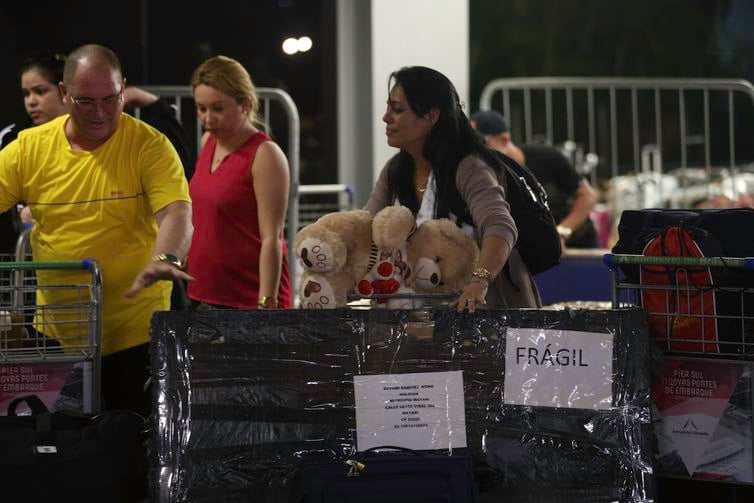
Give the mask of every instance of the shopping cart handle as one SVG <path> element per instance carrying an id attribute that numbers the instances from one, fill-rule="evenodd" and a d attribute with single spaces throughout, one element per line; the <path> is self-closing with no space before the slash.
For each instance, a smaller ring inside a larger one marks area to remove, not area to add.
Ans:
<path id="1" fill-rule="evenodd" d="M 34 261 L 16 262 L 0 262 L 0 270 L 34 271 L 37 270 L 81 270 L 92 271 L 96 263 L 96 259 L 89 259 L 65 261 L 50 261 L 46 262 L 42 261 L 38 262 Z"/>
<path id="2" fill-rule="evenodd" d="M 611 269 L 620 264 L 635 265 L 664 265 L 700 267 L 720 267 L 741 268 L 749 270 L 754 270 L 754 257 L 689 257 L 655 256 L 631 255 L 611 254 L 604 254 L 602 262 Z"/>

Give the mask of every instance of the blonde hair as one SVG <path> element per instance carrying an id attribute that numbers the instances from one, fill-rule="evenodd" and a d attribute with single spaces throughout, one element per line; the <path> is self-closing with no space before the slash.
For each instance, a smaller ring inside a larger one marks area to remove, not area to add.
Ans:
<path id="1" fill-rule="evenodd" d="M 259 102 L 254 85 L 249 74 L 243 66 L 235 59 L 220 55 L 212 57 L 205 61 L 194 71 L 191 82 L 192 90 L 201 85 L 206 85 L 234 98 L 241 105 L 245 99 L 249 100 L 250 106 L 247 117 L 251 124 L 258 124 L 257 114 L 259 109 Z"/>

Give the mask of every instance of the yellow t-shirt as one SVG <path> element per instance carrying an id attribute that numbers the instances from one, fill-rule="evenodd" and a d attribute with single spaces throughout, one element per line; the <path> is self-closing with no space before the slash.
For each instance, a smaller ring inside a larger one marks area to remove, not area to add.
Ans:
<path id="1" fill-rule="evenodd" d="M 105 144 L 93 151 L 73 151 L 65 136 L 64 128 L 69 116 L 65 115 L 40 126 L 22 131 L 17 139 L 0 152 L 0 209 L 4 210 L 19 201 L 25 201 L 30 207 L 36 222 L 30 237 L 35 261 L 75 260 L 92 257 L 100 263 L 103 279 L 102 354 L 120 351 L 148 341 L 149 322 L 154 311 L 168 309 L 171 286 L 170 282 L 159 282 L 130 300 L 123 295 L 138 274 L 149 262 L 154 248 L 157 231 L 154 213 L 175 201 L 190 201 L 186 182 L 178 155 L 166 137 L 150 126 L 126 114 L 122 114 L 117 130 Z M 38 330 L 68 345 L 87 343 L 77 337 L 87 334 L 86 324 L 69 322 L 73 317 L 82 318 L 82 313 L 63 315 L 54 306 L 89 302 L 71 287 L 45 289 L 44 285 L 57 286 L 90 283 L 90 276 L 85 272 L 38 271 L 38 306 L 35 321 Z"/>

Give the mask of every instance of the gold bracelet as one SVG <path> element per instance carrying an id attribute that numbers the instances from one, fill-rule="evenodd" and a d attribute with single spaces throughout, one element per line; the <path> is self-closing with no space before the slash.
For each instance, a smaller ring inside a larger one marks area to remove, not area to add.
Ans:
<path id="1" fill-rule="evenodd" d="M 278 302 L 276 298 L 271 296 L 262 296 L 258 298 L 258 308 L 263 309 L 273 309 L 278 307 Z"/>
<path id="2" fill-rule="evenodd" d="M 557 230 L 559 234 L 564 240 L 568 240 L 571 236 L 573 232 L 573 229 L 561 225 L 557 225 Z"/>
<path id="3" fill-rule="evenodd" d="M 163 262 L 172 265 L 182 271 L 184 264 L 179 258 L 174 255 L 163 253 L 153 256 L 151 260 L 154 262 Z"/>
<path id="4" fill-rule="evenodd" d="M 489 283 L 492 279 L 492 273 L 485 268 L 481 267 L 477 267 L 472 273 L 472 277 L 481 279 Z"/>

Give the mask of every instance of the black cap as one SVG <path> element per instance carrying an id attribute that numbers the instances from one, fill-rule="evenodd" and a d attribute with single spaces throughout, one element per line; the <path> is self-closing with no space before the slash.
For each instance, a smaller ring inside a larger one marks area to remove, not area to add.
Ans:
<path id="1" fill-rule="evenodd" d="M 479 111 L 472 115 L 471 119 L 475 124 L 477 130 L 483 135 L 496 135 L 508 132 L 508 125 L 505 117 L 496 111 L 488 110 Z"/>

